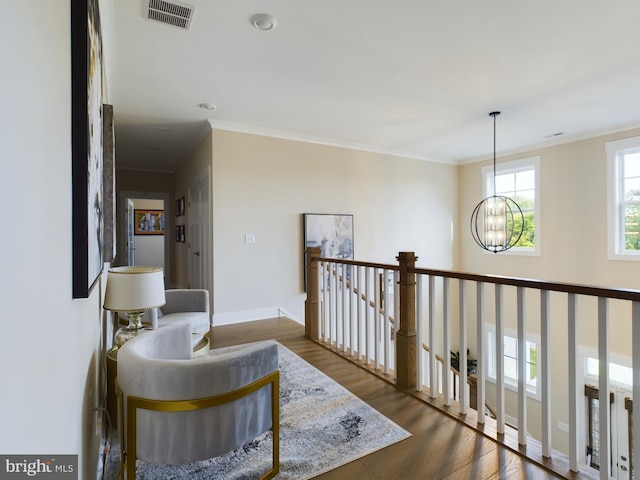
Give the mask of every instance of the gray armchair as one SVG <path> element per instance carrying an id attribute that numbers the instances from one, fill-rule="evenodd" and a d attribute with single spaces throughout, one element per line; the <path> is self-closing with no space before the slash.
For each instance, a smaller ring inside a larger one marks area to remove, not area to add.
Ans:
<path id="1" fill-rule="evenodd" d="M 210 354 L 192 358 L 190 323 L 179 322 L 136 337 L 123 345 L 118 354 L 119 417 L 122 452 L 121 476 L 126 469 L 128 479 L 134 479 L 136 458 L 150 463 L 181 464 L 212 458 L 229 452 L 243 445 L 269 429 L 273 430 L 273 466 L 262 478 L 271 478 L 279 472 L 279 380 L 277 343 L 270 341 L 212 350 Z"/>
<path id="2" fill-rule="evenodd" d="M 150 324 L 154 329 L 166 326 L 173 323 L 187 320 L 191 325 L 192 329 L 192 333 L 201 334 L 209 333 L 211 318 L 209 311 L 209 291 L 202 289 L 173 289 L 165 291 L 166 304 L 158 309 L 153 309 L 143 317 L 143 321 Z"/>

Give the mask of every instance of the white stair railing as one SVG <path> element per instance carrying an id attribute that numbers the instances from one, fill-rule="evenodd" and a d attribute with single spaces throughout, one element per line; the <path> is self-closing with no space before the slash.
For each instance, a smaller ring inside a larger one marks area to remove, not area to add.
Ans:
<path id="1" fill-rule="evenodd" d="M 583 386 L 578 377 L 579 366 L 578 335 L 597 335 L 598 360 L 600 364 L 598 387 L 601 392 L 610 391 L 609 370 L 609 331 L 611 321 L 609 311 L 611 301 L 629 304 L 630 308 L 616 308 L 616 322 L 626 310 L 631 316 L 632 360 L 634 371 L 640 372 L 640 291 L 606 288 L 417 268 L 322 258 L 309 254 L 309 259 L 318 263 L 317 292 L 307 301 L 316 306 L 318 314 L 307 319 L 312 324 L 305 331 L 315 332 L 323 343 L 365 364 L 382 375 L 397 377 L 396 367 L 396 336 L 400 331 L 405 337 L 415 334 L 415 371 L 407 373 L 417 390 L 426 389 L 430 398 L 441 398 L 445 406 L 456 405 L 460 414 L 466 414 L 469 406 L 467 363 L 467 347 L 474 349 L 478 357 L 476 398 L 478 425 L 485 422 L 487 371 L 485 335 L 487 325 L 494 329 L 495 398 L 492 403 L 495 409 L 495 429 L 498 435 L 505 434 L 507 417 L 518 426 L 517 443 L 524 447 L 532 440 L 528 430 L 527 333 L 532 329 L 540 334 L 536 365 L 536 386 L 540 391 L 540 425 L 529 425 L 541 433 L 535 440 L 540 444 L 542 457 L 548 458 L 558 454 L 552 448 L 551 420 L 554 406 L 566 401 L 569 446 L 566 454 L 570 471 L 577 472 L 585 469 L 585 440 L 579 436 L 582 428 L 580 416 Z M 507 412 L 503 339 L 508 318 L 516 330 L 517 368 L 516 409 Z M 600 478 L 608 480 L 611 474 L 611 458 L 610 443 L 611 421 L 608 402 L 600 402 L 599 413 L 600 451 Z M 552 390 L 553 361 L 567 366 L 568 398 Z M 597 332 L 580 332 L 579 311 L 584 316 L 590 314 L 593 298 L 597 299 Z M 552 324 L 556 332 L 561 328 L 566 332 L 566 350 L 551 352 Z M 460 366 L 459 375 L 453 375 L 449 369 L 451 344 L 456 331 Z M 414 312 L 415 332 L 402 331 L 406 324 L 399 312 Z M 632 413 L 632 437 L 640 439 L 640 408 Z M 400 305 L 399 285 L 415 305 L 410 309 Z M 633 445 L 632 458 L 640 458 L 640 440 Z M 415 277 L 415 285 L 400 276 L 402 270 Z M 640 399 L 640 382 L 634 382 L 633 395 Z M 477 333 L 471 342 L 469 330 L 472 326 Z"/>

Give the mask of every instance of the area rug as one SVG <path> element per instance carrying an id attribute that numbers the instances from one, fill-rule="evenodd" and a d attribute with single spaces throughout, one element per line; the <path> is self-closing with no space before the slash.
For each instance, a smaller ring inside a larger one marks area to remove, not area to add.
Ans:
<path id="1" fill-rule="evenodd" d="M 279 343 L 280 393 L 280 472 L 276 478 L 285 480 L 304 480 L 333 469 L 407 438 L 410 434 Z M 221 457 L 179 466 L 150 464 L 137 461 L 137 478 L 146 480 L 169 479 L 206 479 L 243 480 L 256 479 L 269 469 L 271 464 L 272 444 L 271 432 L 267 432 L 243 447 Z M 116 479 L 120 460 L 120 451 L 117 433 L 113 434 L 105 472 L 108 480 Z"/>

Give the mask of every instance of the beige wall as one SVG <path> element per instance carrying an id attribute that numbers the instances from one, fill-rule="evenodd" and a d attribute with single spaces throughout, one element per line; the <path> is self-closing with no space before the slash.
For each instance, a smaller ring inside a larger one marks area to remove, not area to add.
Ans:
<path id="1" fill-rule="evenodd" d="M 213 149 L 214 258 L 215 284 L 214 324 L 235 320 L 241 312 L 245 318 L 280 309 L 299 321 L 303 321 L 302 240 L 302 213 L 337 213 L 354 215 L 354 245 L 356 259 L 392 263 L 399 251 L 416 251 L 420 265 L 451 269 L 455 264 L 454 236 L 457 232 L 457 167 L 333 147 L 218 130 L 214 130 Z M 256 244 L 244 245 L 244 237 L 246 233 L 256 234 Z"/>
<path id="2" fill-rule="evenodd" d="M 176 199 L 185 197 L 185 216 L 174 217 L 176 224 L 187 225 L 187 221 L 189 212 L 189 188 L 200 175 L 210 175 L 212 169 L 213 159 L 213 146 L 212 148 L 213 134 L 210 130 L 195 148 L 182 163 L 175 175 L 175 187 L 174 194 Z M 188 255 L 189 235 L 187 230 L 186 237 L 186 243 L 178 243 L 172 242 L 174 255 L 174 282 L 177 288 L 187 288 L 189 284 L 188 271 Z M 212 285 L 213 280 L 213 265 L 209 265 L 209 278 Z M 209 238 L 214 238 L 210 231 Z M 212 228 L 213 222 L 211 222 L 210 229 Z M 213 301 L 213 297 L 209 300 Z"/>
<path id="3" fill-rule="evenodd" d="M 607 260 L 607 163 L 605 143 L 609 141 L 639 135 L 640 131 L 637 129 L 528 152 L 497 159 L 498 163 L 505 161 L 541 155 L 541 257 L 490 255 L 483 253 L 466 233 L 461 236 L 461 264 L 465 270 L 492 274 L 526 276 L 558 281 L 620 287 L 640 288 L 640 278 L 637 274 L 638 262 Z M 468 222 L 474 207 L 483 197 L 480 168 L 491 161 L 460 166 L 460 212 L 462 223 Z"/>
<path id="4" fill-rule="evenodd" d="M 609 260 L 607 244 L 607 160 L 605 142 L 640 135 L 637 129 L 498 158 L 499 162 L 540 155 L 541 256 L 520 256 L 484 253 L 473 241 L 470 235 L 463 230 L 460 239 L 460 263 L 463 271 L 613 287 L 640 289 L 640 262 Z M 553 294 L 551 298 L 551 348 L 553 411 L 552 425 L 554 446 L 566 452 L 568 447 L 567 435 L 556 428 L 558 420 L 568 423 L 567 389 L 567 307 L 565 295 Z M 481 170 L 489 161 L 461 166 L 459 186 L 461 230 L 467 224 L 474 207 L 483 198 Z M 631 325 L 629 307 L 618 302 L 610 302 L 610 350 L 612 354 L 631 357 Z M 578 340 L 581 347 L 597 349 L 597 304 L 594 298 L 579 297 L 578 310 Z M 526 331 L 540 335 L 539 295 L 535 292 L 526 291 Z M 515 289 L 505 289 L 505 326 L 516 331 Z M 540 415 L 538 402 L 530 401 L 529 432 L 540 439 Z M 485 290 L 487 309 L 485 313 L 488 322 L 493 322 L 495 317 L 492 307 L 493 287 Z M 469 327 L 469 338 L 472 355 L 476 352 L 476 327 L 472 318 Z M 507 393 L 507 411 L 516 417 L 516 399 L 514 394 Z M 469 312 L 475 312 L 475 289 L 469 288 Z M 491 385 L 487 393 L 490 401 L 495 397 Z"/>

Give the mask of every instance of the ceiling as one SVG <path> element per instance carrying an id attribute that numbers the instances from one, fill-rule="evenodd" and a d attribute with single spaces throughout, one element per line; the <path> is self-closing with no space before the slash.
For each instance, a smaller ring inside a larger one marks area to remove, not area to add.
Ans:
<path id="1" fill-rule="evenodd" d="M 440 162 L 458 164 L 491 157 L 493 150 L 493 121 L 488 114 L 496 109 L 503 113 L 497 118 L 497 154 L 514 152 L 640 126 L 640 2 L 636 0 L 539 0 L 532 2 L 505 0 L 319 0 L 187 0 L 183 3 L 196 7 L 189 30 L 146 19 L 145 0 L 113 0 L 113 37 L 109 92 L 114 108 L 116 128 L 116 162 L 123 167 L 170 172 L 210 127 L 363 149 Z M 277 19 L 276 29 L 260 31 L 249 22 L 252 14 L 269 13 Z M 200 109 L 201 102 L 215 104 L 215 110 Z"/>

